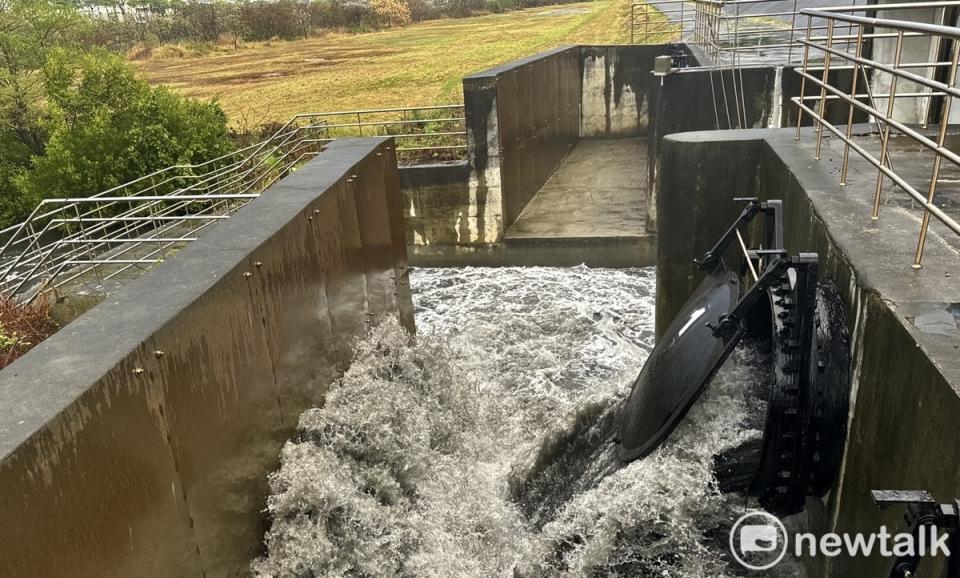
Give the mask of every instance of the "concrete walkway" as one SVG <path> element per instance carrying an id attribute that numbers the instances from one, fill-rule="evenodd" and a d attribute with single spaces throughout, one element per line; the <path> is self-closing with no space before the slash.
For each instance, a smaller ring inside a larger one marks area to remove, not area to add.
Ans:
<path id="1" fill-rule="evenodd" d="M 561 265 L 583 263 L 596 266 L 635 266 L 651 264 L 655 253 L 656 236 L 646 233 L 647 143 L 645 138 L 585 139 L 580 141 L 551 177 L 530 201 L 504 236 L 505 243 L 515 247 L 520 245 L 542 256 L 531 263 Z"/>
<path id="2" fill-rule="evenodd" d="M 645 236 L 647 171 L 646 139 L 640 138 L 581 140 L 552 176 L 531 200 L 505 235 L 506 239 L 609 237 L 630 237 Z"/>

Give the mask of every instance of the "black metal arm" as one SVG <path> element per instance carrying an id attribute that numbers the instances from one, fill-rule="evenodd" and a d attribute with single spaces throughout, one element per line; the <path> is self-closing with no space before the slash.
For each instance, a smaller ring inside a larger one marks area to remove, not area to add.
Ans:
<path id="1" fill-rule="evenodd" d="M 750 223 L 760 212 L 767 216 L 767 248 L 773 250 L 783 250 L 782 202 L 778 200 L 762 202 L 757 198 L 735 198 L 734 202 L 746 202 L 747 204 L 739 216 L 712 248 L 706 252 L 700 260 L 694 260 L 700 271 L 713 271 L 720 265 L 722 255 L 736 236 L 737 231 L 742 227 Z"/>
<path id="2" fill-rule="evenodd" d="M 811 323 L 816 299 L 816 283 L 818 255 L 814 253 L 802 253 L 795 257 L 787 257 L 784 250 L 761 251 L 775 256 L 759 277 L 757 281 L 738 302 L 730 314 L 721 317 L 719 325 L 710 327 L 716 337 L 729 337 L 742 330 L 745 316 L 775 283 L 779 282 L 783 275 L 792 267 L 797 271 L 798 297 L 803 302 L 796 304 L 807 310 L 804 319 L 809 318 Z"/>

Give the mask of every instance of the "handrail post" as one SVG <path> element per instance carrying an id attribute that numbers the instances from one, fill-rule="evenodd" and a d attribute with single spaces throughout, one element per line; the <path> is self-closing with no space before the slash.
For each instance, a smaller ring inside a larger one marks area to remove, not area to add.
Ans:
<path id="1" fill-rule="evenodd" d="M 684 10 L 685 8 L 685 0 L 680 0 L 680 28 L 679 41 L 681 44 L 684 40 L 685 18 Z"/>
<path id="2" fill-rule="evenodd" d="M 795 41 L 795 35 L 797 15 L 798 0 L 794 0 L 793 4 L 792 17 L 790 36 L 788 51 L 787 65 L 788 64 L 792 63 L 792 58 L 793 48 Z"/>
<path id="3" fill-rule="evenodd" d="M 801 106 L 798 106 L 798 111 L 797 126 L 795 140 L 800 140 L 803 115 L 803 104 L 805 96 L 806 76 L 808 67 L 809 57 L 809 51 L 812 34 L 812 16 L 808 15 L 807 31 L 806 36 L 806 41 L 804 44 L 804 50 L 800 91 L 799 94 L 799 102 Z"/>
<path id="4" fill-rule="evenodd" d="M 826 86 L 829 81 L 829 74 L 832 57 L 832 52 L 825 51 L 819 107 L 819 117 L 816 130 L 817 139 L 816 144 L 815 157 L 816 161 L 821 159 L 823 124 L 826 120 Z M 829 20 L 827 24 L 827 35 L 826 48 L 832 48 L 833 41 L 834 20 Z"/>
<path id="5" fill-rule="evenodd" d="M 649 29 L 651 17 L 651 13 L 652 7 L 648 4 L 644 4 L 644 44 L 650 44 L 650 34 Z"/>
<path id="6" fill-rule="evenodd" d="M 853 69 L 853 77 L 851 85 L 851 92 L 848 113 L 848 117 L 840 182 L 840 186 L 846 186 L 848 173 L 850 146 L 850 140 L 852 136 L 852 132 L 854 112 L 860 69 L 860 64 L 854 60 Z M 855 53 L 857 58 L 862 57 L 863 26 L 861 25 L 858 29 L 857 39 Z"/>
<path id="7" fill-rule="evenodd" d="M 929 209 L 925 207 L 916 249 L 914 262 L 912 266 L 916 270 L 922 268 L 922 258 L 929 225 L 930 215 Z M 948 92 L 944 97 L 937 143 L 939 148 L 944 145 L 952 104 L 952 95 Z M 935 156 L 931 179 L 928 190 L 927 202 L 932 205 L 934 198 L 939 177 L 942 155 L 938 150 Z M 958 64 L 960 60 L 960 41 L 955 40 L 953 44 L 953 52 L 948 84 L 952 86 L 956 83 Z"/>
<path id="8" fill-rule="evenodd" d="M 893 117 L 895 100 L 898 81 L 898 75 L 892 74 L 891 82 L 888 95 L 887 108 L 882 135 L 882 140 L 880 162 L 881 167 L 886 163 L 887 167 L 890 168 L 888 148 L 890 132 L 890 125 L 889 120 Z M 875 220 L 879 218 L 880 203 L 884 178 L 884 172 L 879 170 L 875 189 L 875 193 L 872 213 L 871 218 Z M 900 66 L 904 34 L 904 30 L 899 30 L 897 36 L 895 51 L 894 71 L 898 70 Z"/>

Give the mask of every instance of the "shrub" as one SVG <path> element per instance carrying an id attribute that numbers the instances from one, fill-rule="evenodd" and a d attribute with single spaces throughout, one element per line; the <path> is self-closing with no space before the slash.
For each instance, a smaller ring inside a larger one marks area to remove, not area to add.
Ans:
<path id="1" fill-rule="evenodd" d="M 49 136 L 44 155 L 34 157 L 31 169 L 17 177 L 17 185 L 23 195 L 35 202 L 47 197 L 86 197 L 168 166 L 201 162 L 228 152 L 231 146 L 227 134 L 227 118 L 218 105 L 184 98 L 163 87 L 151 87 L 119 56 L 100 51 L 77 56 L 58 50 L 50 57 L 44 71 L 49 116 L 45 123 Z"/>

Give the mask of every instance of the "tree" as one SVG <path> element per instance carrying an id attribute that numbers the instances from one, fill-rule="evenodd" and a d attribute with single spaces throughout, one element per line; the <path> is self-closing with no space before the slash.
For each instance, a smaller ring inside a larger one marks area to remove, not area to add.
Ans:
<path id="1" fill-rule="evenodd" d="M 41 70 L 50 51 L 56 46 L 72 46 L 76 44 L 83 29 L 82 19 L 72 6 L 42 0 L 0 0 L 0 228 L 24 216 L 31 209 L 30 202 L 19 195 L 14 185 L 15 178 L 30 165 L 31 157 L 44 154 L 47 135 L 42 123 L 44 94 Z"/>
<path id="2" fill-rule="evenodd" d="M 44 69 L 44 84 L 48 101 L 47 112 L 43 125 L 49 136 L 44 155 L 33 157 L 31 169 L 16 176 L 17 187 L 24 197 L 35 202 L 47 197 L 86 197 L 170 165 L 201 162 L 228 152 L 231 147 L 227 134 L 227 118 L 218 104 L 184 98 L 163 87 L 151 87 L 118 55 L 97 51 L 77 56 L 66 51 L 53 51 Z"/>

